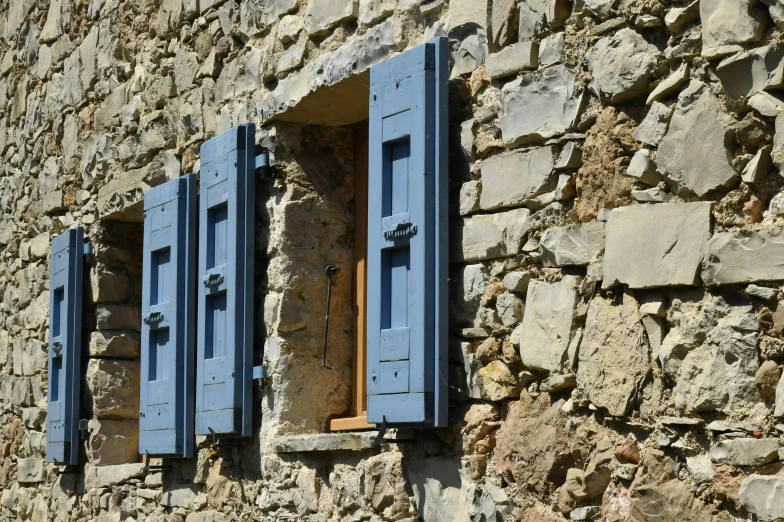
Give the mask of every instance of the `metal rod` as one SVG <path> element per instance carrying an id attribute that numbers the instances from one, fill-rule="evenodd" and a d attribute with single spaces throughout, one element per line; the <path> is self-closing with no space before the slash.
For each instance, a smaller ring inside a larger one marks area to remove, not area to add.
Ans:
<path id="1" fill-rule="evenodd" d="M 332 367 L 326 365 L 329 322 L 331 297 L 332 283 L 332 276 L 336 274 L 339 270 L 338 268 L 332 265 L 327 265 L 325 268 L 325 272 L 328 278 L 327 296 L 326 305 L 324 337 L 322 355 L 322 368 L 333 369 Z"/>

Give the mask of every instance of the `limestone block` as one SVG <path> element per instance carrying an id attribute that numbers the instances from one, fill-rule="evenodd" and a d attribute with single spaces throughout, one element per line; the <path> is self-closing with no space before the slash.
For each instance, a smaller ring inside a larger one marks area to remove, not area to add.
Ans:
<path id="1" fill-rule="evenodd" d="M 101 466 L 134 463 L 139 460 L 138 449 L 138 422 L 132 421 L 124 421 L 105 419 L 91 419 L 88 424 L 89 438 L 85 445 L 88 459 L 91 464 Z"/>
<path id="2" fill-rule="evenodd" d="M 515 295 L 509 293 L 505 293 L 498 296 L 496 302 L 496 309 L 501 320 L 505 326 L 510 327 L 519 323 L 523 319 L 524 307 L 523 302 Z"/>
<path id="3" fill-rule="evenodd" d="M 491 33 L 491 43 L 497 48 L 501 48 L 512 43 L 514 35 L 516 37 L 517 27 L 511 26 L 517 22 L 516 16 L 518 12 L 517 2 L 514 0 L 491 0 L 491 7 L 490 25 Z"/>
<path id="4" fill-rule="evenodd" d="M 487 210 L 524 205 L 529 200 L 537 196 L 551 191 L 556 188 L 557 178 L 554 168 L 554 151 L 552 147 L 542 147 L 529 152 L 514 152 L 497 155 L 482 161 L 482 191 L 480 197 L 480 209 Z"/>
<path id="5" fill-rule="evenodd" d="M 752 0 L 700 0 L 700 18 L 702 25 L 703 55 L 713 49 L 732 44 L 742 44 L 760 39 L 765 28 L 763 14 L 760 9 L 752 7 L 756 2 Z"/>
<path id="6" fill-rule="evenodd" d="M 657 173 L 655 164 L 650 155 L 650 151 L 646 149 L 641 149 L 636 152 L 629 163 L 625 175 L 633 178 L 641 182 L 651 186 L 656 186 L 661 180 L 661 176 Z"/>
<path id="7" fill-rule="evenodd" d="M 699 283 L 699 265 L 707 246 L 710 230 L 710 203 L 699 202 L 683 204 L 637 205 L 615 209 L 611 212 L 605 228 L 606 246 L 604 258 L 604 288 L 619 282 L 633 288 L 648 288 L 675 285 L 693 285 Z M 639 230 L 647 230 L 644 235 Z"/>
<path id="8" fill-rule="evenodd" d="M 126 331 L 100 330 L 102 331 L 91 332 L 89 342 L 88 349 L 90 357 L 133 358 L 137 358 L 140 354 L 140 340 L 138 332 Z"/>
<path id="9" fill-rule="evenodd" d="M 780 502 L 784 494 L 784 476 L 765 476 L 753 474 L 744 479 L 740 486 L 739 501 L 748 512 L 755 514 L 760 521 L 766 522 L 784 518 L 784 503 Z"/>
<path id="10" fill-rule="evenodd" d="M 550 35 L 542 39 L 539 45 L 539 50 L 538 61 L 539 65 L 543 67 L 560 63 L 563 59 L 565 44 L 564 32 L 558 32 Z"/>
<path id="11" fill-rule="evenodd" d="M 623 295 L 621 304 L 599 297 L 594 298 L 590 303 L 578 357 L 577 382 L 579 387 L 593 404 L 608 411 L 610 415 L 619 416 L 626 415 L 638 396 L 649 370 L 649 350 L 645 331 L 640 321 L 639 304 L 629 293 Z"/>
<path id="12" fill-rule="evenodd" d="M 657 102 L 653 102 L 645 118 L 634 132 L 632 137 L 646 144 L 657 147 L 666 134 L 673 111 L 673 110 L 661 103 Z"/>
<path id="13" fill-rule="evenodd" d="M 780 88 L 784 83 L 784 45 L 774 44 L 739 53 L 723 60 L 716 68 L 716 74 L 719 78 L 726 93 L 733 99 L 742 99 L 763 90 Z"/>
<path id="14" fill-rule="evenodd" d="M 740 230 L 716 233 L 708 243 L 702 267 L 702 277 L 707 285 L 717 285 L 779 280 L 784 279 L 784 268 L 777 261 L 784 252 L 784 234 L 780 228 L 779 229 L 755 231 L 749 230 Z"/>
<path id="15" fill-rule="evenodd" d="M 111 466 L 97 466 L 87 463 L 84 468 L 84 487 L 86 491 L 119 485 L 127 482 L 132 479 L 145 476 L 145 463 L 124 464 Z"/>
<path id="16" fill-rule="evenodd" d="M 683 83 L 685 83 L 689 78 L 689 72 L 688 65 L 685 61 L 677 70 L 664 79 L 655 87 L 646 100 L 646 104 L 650 105 L 652 103 L 666 98 L 678 91 Z"/>
<path id="17" fill-rule="evenodd" d="M 27 340 L 24 344 L 24 349 L 21 354 L 21 366 L 22 374 L 26 376 L 32 376 L 43 371 L 47 368 L 48 360 L 48 354 L 46 349 L 44 343 L 36 339 L 32 338 Z"/>
<path id="18" fill-rule="evenodd" d="M 160 9 L 158 15 L 155 25 L 155 30 L 158 36 L 166 36 L 179 30 L 181 21 L 182 11 L 182 0 L 163 0 L 160 5 Z"/>
<path id="19" fill-rule="evenodd" d="M 50 240 L 48 233 L 45 232 L 40 234 L 33 238 L 30 247 L 30 253 L 33 259 L 38 259 L 45 258 L 49 250 L 49 246 Z"/>
<path id="20" fill-rule="evenodd" d="M 701 196 L 712 190 L 728 185 L 737 175 L 731 164 L 731 155 L 725 144 L 730 131 L 728 117 L 722 110 L 719 100 L 705 85 L 698 82 L 693 82 L 681 94 L 667 134 L 660 144 L 657 159 L 660 172 L 669 178 L 673 185 L 679 190 L 687 188 Z"/>
<path id="21" fill-rule="evenodd" d="M 458 230 L 459 236 L 454 243 L 456 250 L 453 254 L 453 260 L 470 262 L 503 257 L 513 256 L 519 253 L 529 228 L 529 211 L 525 209 L 514 209 L 509 211 L 486 215 L 477 215 L 463 219 L 462 227 Z"/>
<path id="22" fill-rule="evenodd" d="M 99 26 L 95 24 L 79 46 L 81 68 L 81 72 L 80 76 L 83 95 L 90 89 L 96 78 L 95 74 L 97 55 L 97 49 L 99 33 Z"/>
<path id="23" fill-rule="evenodd" d="M 539 44 L 531 41 L 524 41 L 508 46 L 496 53 L 489 55 L 485 62 L 486 73 L 490 78 L 495 79 L 504 77 L 514 75 L 523 70 L 536 69 L 538 65 Z"/>
<path id="24" fill-rule="evenodd" d="M 575 90 L 575 73 L 564 65 L 556 65 L 527 75 L 504 86 L 501 95 L 501 108 L 499 112 L 499 124 L 505 145 L 511 147 L 525 143 L 542 141 L 564 133 L 573 125 L 581 109 L 581 98 Z"/>
<path id="25" fill-rule="evenodd" d="M 38 38 L 43 42 L 51 42 L 57 39 L 62 34 L 62 30 L 60 26 L 62 6 L 62 0 L 52 0 L 49 5 L 46 21 Z"/>
<path id="26" fill-rule="evenodd" d="M 17 459 L 17 480 L 19 483 L 26 484 L 39 483 L 45 481 L 45 463 L 44 459 L 27 458 Z"/>
<path id="27" fill-rule="evenodd" d="M 674 7 L 670 8 L 664 18 L 665 25 L 670 32 L 676 34 L 680 33 L 687 25 L 700 19 L 699 0 L 695 0 L 691 3 L 682 7 Z"/>
<path id="28" fill-rule="evenodd" d="M 768 7 L 769 14 L 773 20 L 776 27 L 780 30 L 784 29 L 784 3 L 780 0 L 762 0 L 762 3 Z"/>
<path id="29" fill-rule="evenodd" d="M 639 33 L 629 28 L 625 28 L 611 35 L 601 38 L 588 53 L 587 57 L 589 70 L 592 76 L 590 87 L 604 102 L 618 103 L 648 94 L 650 82 L 660 56 L 658 49 L 653 45 L 648 43 Z"/>
<path id="30" fill-rule="evenodd" d="M 475 385 L 479 391 L 479 395 L 482 400 L 498 401 L 519 396 L 520 391 L 517 387 L 517 380 L 505 363 L 499 360 L 495 360 L 481 368 L 477 374 Z"/>
<path id="31" fill-rule="evenodd" d="M 577 302 L 577 288 L 579 284 L 579 278 L 572 276 L 565 276 L 560 282 L 548 283 L 536 280 L 531 281 L 528 287 L 524 317 L 521 325 L 516 328 L 512 336 L 512 344 L 518 345 L 523 365 L 531 369 L 538 370 L 557 371 L 568 364 L 568 354 L 570 343 L 577 329 L 575 309 Z"/>
<path id="32" fill-rule="evenodd" d="M 454 37 L 460 44 L 454 47 L 451 54 L 453 63 L 450 75 L 450 79 L 456 78 L 462 75 L 470 74 L 484 63 L 489 52 L 488 48 L 486 31 L 483 27 L 472 24 L 468 24 L 463 26 L 459 26 L 452 31 Z"/>
<path id="33" fill-rule="evenodd" d="M 632 190 L 631 195 L 634 200 L 641 203 L 662 203 L 670 201 L 672 199 L 672 195 L 656 187 L 643 190 Z"/>
<path id="34" fill-rule="evenodd" d="M 127 276 L 124 272 L 112 269 L 103 264 L 97 264 L 90 269 L 91 299 L 93 303 L 118 303 L 127 301 L 130 295 L 130 282 Z"/>
<path id="35" fill-rule="evenodd" d="M 745 438 L 737 438 L 739 439 L 724 440 L 717 443 L 710 448 L 710 455 L 713 462 L 719 464 L 727 464 L 735 466 L 760 466 L 774 461 L 778 459 L 778 450 L 780 445 L 778 440 L 770 438 L 765 439 Z"/>
<path id="36" fill-rule="evenodd" d="M 96 325 L 98 330 L 128 330 L 139 331 L 141 328 L 141 319 L 139 307 L 133 305 L 119 304 L 101 304 L 96 309 L 96 317 L 97 321 Z"/>
<path id="37" fill-rule="evenodd" d="M 486 29 L 488 28 L 489 14 L 489 2 L 486 0 L 453 0 L 449 2 L 445 26 L 447 30 L 466 24 L 477 24 Z"/>
<path id="38" fill-rule="evenodd" d="M 139 362 L 134 360 L 106 359 L 89 359 L 87 366 L 86 380 L 87 388 L 85 395 L 87 400 L 91 405 L 93 415 L 98 418 L 131 419 L 138 419 L 139 413 Z"/>
<path id="39" fill-rule="evenodd" d="M 282 53 L 277 63 L 276 70 L 276 74 L 285 74 L 301 66 L 303 62 L 307 39 L 301 37 L 300 41 L 292 45 Z"/>
<path id="40" fill-rule="evenodd" d="M 304 28 L 302 17 L 297 15 L 286 15 L 278 22 L 277 31 L 277 37 L 282 43 L 287 44 L 296 40 L 298 35 Z M 362 1 L 360 1 L 360 21 L 362 18 Z"/>
<path id="41" fill-rule="evenodd" d="M 569 17 L 570 11 L 570 6 L 568 0 L 529 0 L 529 1 L 518 4 L 519 12 L 519 21 L 518 36 L 521 41 L 538 35 L 547 30 L 556 29 L 562 27 L 565 21 Z"/>
<path id="42" fill-rule="evenodd" d="M 481 187 L 482 189 L 481 181 L 475 180 L 473 181 L 469 181 L 461 185 L 459 197 L 459 213 L 462 217 L 468 215 L 480 209 Z"/>
<path id="43" fill-rule="evenodd" d="M 83 179 L 82 188 L 88 189 L 92 187 L 95 182 L 105 177 L 108 171 L 110 162 L 113 158 L 113 140 L 112 136 L 105 134 L 100 134 L 87 140 L 84 144 L 82 156 L 81 168 Z"/>
<path id="44" fill-rule="evenodd" d="M 293 501 L 298 513 L 303 516 L 309 513 L 314 513 L 318 511 L 319 503 L 320 483 L 314 469 L 302 468 L 297 475 L 296 483 L 297 487 L 294 493 Z"/>
<path id="45" fill-rule="evenodd" d="M 469 264 L 462 268 L 460 276 L 455 279 L 455 286 L 452 291 L 452 297 L 450 304 L 452 309 L 453 319 L 461 323 L 469 323 L 473 325 L 476 319 L 478 309 L 482 298 L 485 293 L 490 277 L 488 269 L 483 264 Z"/>
<path id="46" fill-rule="evenodd" d="M 709 457 L 705 456 L 699 457 L 691 457 L 687 458 L 687 467 L 692 476 L 695 484 L 698 485 L 705 483 L 709 483 L 713 481 L 714 475 L 713 465 Z"/>
<path id="47" fill-rule="evenodd" d="M 333 27 L 341 22 L 356 18 L 358 14 L 358 0 L 309 0 L 305 11 L 304 24 L 305 29 L 309 34 L 314 35 L 325 34 Z"/>
<path id="48" fill-rule="evenodd" d="M 522 293 L 526 293 L 532 277 L 529 271 L 522 270 L 508 273 L 505 277 L 504 275 L 503 284 L 507 290 Z"/>
<path id="49" fill-rule="evenodd" d="M 784 110 L 784 101 L 766 92 L 758 92 L 749 97 L 748 104 L 755 110 L 759 112 L 764 116 L 775 118 Z"/>
<path id="50" fill-rule="evenodd" d="M 560 267 L 565 266 L 583 266 L 599 261 L 604 251 L 605 236 L 604 231 L 604 224 L 599 222 L 592 222 L 548 229 L 543 234 L 540 240 L 540 244 L 542 251 L 541 259 L 544 266 Z"/>
<path id="51" fill-rule="evenodd" d="M 175 56 L 174 69 L 174 74 L 175 84 L 178 92 L 181 93 L 191 87 L 198 71 L 200 67 L 197 53 L 181 51 Z"/>
<path id="52" fill-rule="evenodd" d="M 772 166 L 772 160 L 768 146 L 759 149 L 752 159 L 744 168 L 740 178 L 744 181 L 742 182 L 753 184 L 760 183 L 768 173 Z"/>

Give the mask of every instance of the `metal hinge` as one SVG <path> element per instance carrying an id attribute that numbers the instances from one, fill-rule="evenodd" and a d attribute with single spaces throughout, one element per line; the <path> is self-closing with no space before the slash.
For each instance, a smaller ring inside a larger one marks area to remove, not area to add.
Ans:
<path id="1" fill-rule="evenodd" d="M 78 426 L 81 440 L 87 440 L 89 433 L 89 419 L 80 419 L 78 422 Z"/>
<path id="2" fill-rule="evenodd" d="M 263 365 L 253 366 L 252 377 L 253 380 L 259 380 L 261 384 L 262 389 L 266 389 L 270 386 L 270 381 L 268 377 L 267 372 L 266 366 Z"/>

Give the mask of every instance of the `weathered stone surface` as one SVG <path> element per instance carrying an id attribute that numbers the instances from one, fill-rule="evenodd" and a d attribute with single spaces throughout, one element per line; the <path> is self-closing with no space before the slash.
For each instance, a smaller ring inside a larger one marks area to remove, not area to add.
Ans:
<path id="1" fill-rule="evenodd" d="M 626 171 L 626 175 L 648 185 L 653 186 L 657 185 L 661 180 L 661 176 L 657 173 L 655 164 L 651 158 L 649 149 L 641 149 L 634 154 Z"/>
<path id="2" fill-rule="evenodd" d="M 709 457 L 689 457 L 687 460 L 687 466 L 691 474 L 695 484 L 698 485 L 706 483 L 710 483 L 713 479 L 714 475 L 713 465 Z"/>
<path id="3" fill-rule="evenodd" d="M 94 465 L 99 466 L 135 463 L 139 460 L 139 452 L 138 423 L 134 421 L 124 421 L 105 419 L 90 419 L 88 426 L 89 436 L 86 446 L 88 461 Z"/>
<path id="4" fill-rule="evenodd" d="M 526 292 L 532 277 L 530 272 L 526 271 L 514 271 L 516 272 L 511 272 L 505 275 L 503 281 L 504 286 L 507 290 L 521 293 Z"/>
<path id="5" fill-rule="evenodd" d="M 514 480 L 519 484 L 526 484 L 532 491 L 545 491 L 549 483 L 560 484 L 565 480 L 567 470 L 572 467 L 574 461 L 569 447 L 565 416 L 559 411 L 564 401 L 559 401 L 553 404 L 548 394 L 541 394 L 535 399 L 530 396 L 527 391 L 522 391 L 519 401 L 511 401 L 506 419 L 498 432 L 494 458 L 498 473 Z"/>
<path id="6" fill-rule="evenodd" d="M 664 18 L 664 22 L 668 30 L 672 33 L 680 33 L 684 29 L 686 25 L 699 20 L 700 16 L 699 6 L 700 4 L 699 0 L 696 0 L 683 7 L 674 7 L 670 8 Z"/>
<path id="7" fill-rule="evenodd" d="M 278 75 L 282 75 L 300 67 L 303 62 L 307 40 L 303 38 L 295 44 L 292 45 L 282 53 L 277 63 L 276 72 Z"/>
<path id="8" fill-rule="evenodd" d="M 358 22 L 363 25 L 371 25 L 393 14 L 398 4 L 398 0 L 359 0 L 359 7 Z"/>
<path id="9" fill-rule="evenodd" d="M 623 295 L 622 303 L 617 303 L 598 297 L 592 300 L 589 306 L 585 329 L 579 351 L 577 378 L 578 386 L 592 403 L 615 416 L 625 415 L 633 404 L 641 390 L 643 382 L 649 371 L 649 350 L 644 329 L 640 322 L 638 302 L 628 293 Z"/>
<path id="10" fill-rule="evenodd" d="M 277 37 L 282 43 L 287 44 L 296 40 L 298 35 L 304 28 L 302 17 L 295 15 L 286 15 L 278 22 L 277 29 Z M 360 22 L 363 18 L 363 5 L 371 4 L 374 5 L 379 2 L 371 1 L 364 2 L 360 1 Z"/>
<path id="11" fill-rule="evenodd" d="M 776 118 L 784 109 L 784 101 L 766 92 L 758 92 L 749 97 L 748 102 L 751 107 L 759 112 L 764 116 Z"/>
<path id="12" fill-rule="evenodd" d="M 358 450 L 367 449 L 371 447 L 376 434 L 371 432 L 364 433 L 337 433 L 280 437 L 276 438 L 273 442 L 274 450 L 279 453 L 297 453 L 317 451 L 323 451 Z"/>
<path id="13" fill-rule="evenodd" d="M 584 266 L 601 260 L 604 249 L 604 224 L 597 222 L 592 223 L 578 224 L 548 229 L 541 237 L 540 242 L 542 253 L 541 259 L 544 266 Z"/>
<path id="14" fill-rule="evenodd" d="M 140 330 L 141 326 L 141 317 L 139 308 L 133 305 L 117 304 L 102 304 L 97 307 L 96 312 L 96 322 L 98 330 Z"/>
<path id="15" fill-rule="evenodd" d="M 686 188 L 701 196 L 712 190 L 725 186 L 731 182 L 737 175 L 731 164 L 730 151 L 726 148 L 727 138 L 730 131 L 727 118 L 717 97 L 703 83 L 693 82 L 680 95 L 668 132 L 660 144 L 657 159 L 660 172 L 668 178 L 678 190 Z"/>
<path id="16" fill-rule="evenodd" d="M 613 210 L 605 227 L 606 245 L 604 259 L 604 286 L 608 287 L 617 282 L 627 285 L 631 288 L 648 288 L 675 285 L 693 285 L 699 282 L 699 266 L 706 248 L 710 232 L 710 203 L 689 203 L 685 204 L 636 205 Z M 639 230 L 648 230 L 647 234 L 639 234 Z"/>
<path id="17" fill-rule="evenodd" d="M 590 88 L 605 102 L 618 103 L 648 94 L 650 82 L 660 54 L 657 48 L 649 43 L 638 33 L 632 29 L 625 28 L 609 36 L 601 38 L 587 54 L 588 68 L 592 77 Z"/>
<path id="18" fill-rule="evenodd" d="M 784 375 L 782 375 L 781 379 L 780 379 L 776 388 L 775 399 L 775 403 L 774 416 L 778 418 L 784 417 Z"/>
<path id="19" fill-rule="evenodd" d="M 736 466 L 760 466 L 774 461 L 778 459 L 778 450 L 780 445 L 777 439 L 770 439 L 740 438 L 738 439 L 724 440 L 719 442 L 711 447 L 710 452 L 711 459 L 714 463 L 723 464 L 728 464 Z"/>
<path id="20" fill-rule="evenodd" d="M 555 165 L 556 170 L 571 169 L 576 169 L 582 166 L 582 151 L 579 145 L 574 142 L 569 142 L 563 147 L 559 158 Z"/>
<path id="21" fill-rule="evenodd" d="M 546 30 L 562 27 L 569 14 L 570 8 L 568 0 L 532 0 L 518 4 L 519 12 L 519 25 L 518 34 L 520 40 L 537 36 Z"/>
<path id="22" fill-rule="evenodd" d="M 200 66 L 197 54 L 189 52 L 179 52 L 175 58 L 174 69 L 174 74 L 175 84 L 179 93 L 183 92 L 192 86 L 195 78 Z"/>
<path id="23" fill-rule="evenodd" d="M 309 34 L 316 35 L 323 34 L 327 32 L 336 25 L 344 21 L 357 18 L 358 12 L 358 0 L 320 0 L 315 2 L 308 2 L 304 17 L 304 25 L 305 29 Z"/>
<path id="24" fill-rule="evenodd" d="M 668 97 L 678 91 L 683 84 L 689 79 L 689 69 L 687 63 L 683 63 L 678 69 L 660 82 L 649 95 L 645 103 L 649 105 L 656 101 L 658 101 Z"/>
<path id="25" fill-rule="evenodd" d="M 780 88 L 784 82 L 784 45 L 775 44 L 743 52 L 725 59 L 716 67 L 716 73 L 728 95 L 734 99 L 740 99 L 770 88 Z"/>
<path id="26" fill-rule="evenodd" d="M 485 210 L 525 205 L 527 201 L 541 194 L 554 190 L 557 182 L 557 176 L 554 170 L 554 152 L 552 147 L 543 147 L 529 152 L 513 152 L 490 157 L 482 163 L 482 191 L 480 197 L 480 209 Z"/>
<path id="27" fill-rule="evenodd" d="M 514 38 L 516 38 L 518 30 L 517 23 L 518 9 L 516 0 L 492 0 L 491 5 L 490 23 L 491 33 L 491 42 L 495 48 L 500 48 L 512 43 Z"/>
<path id="28" fill-rule="evenodd" d="M 501 320 L 505 326 L 513 326 L 520 322 L 523 318 L 524 306 L 522 301 L 516 295 L 505 293 L 498 296 L 496 300 L 496 309 Z"/>
<path id="29" fill-rule="evenodd" d="M 575 91 L 574 72 L 562 64 L 523 76 L 520 80 L 511 82 L 504 87 L 501 94 L 501 108 L 499 112 L 499 123 L 505 145 L 510 146 L 541 141 L 566 132 L 574 123 L 579 114 L 581 102 L 579 94 Z"/>
<path id="30" fill-rule="evenodd" d="M 475 384 L 478 388 L 479 392 L 479 397 L 484 400 L 495 401 L 516 397 L 519 395 L 520 391 L 517 386 L 517 380 L 503 361 L 496 360 L 481 368 L 478 373 Z"/>
<path id="31" fill-rule="evenodd" d="M 132 419 L 139 419 L 139 362 L 131 360 L 107 359 L 90 359 L 87 364 L 86 385 L 87 383 L 86 397 L 90 404 L 94 415 L 99 418 Z"/>
<path id="32" fill-rule="evenodd" d="M 132 358 L 140 357 L 140 340 L 138 332 L 102 330 L 102 331 L 91 332 L 88 348 L 90 357 Z"/>
<path id="33" fill-rule="evenodd" d="M 784 266 L 777 262 L 784 253 L 784 233 L 779 229 L 764 231 L 741 230 L 715 233 L 707 244 L 702 265 L 702 278 L 708 286 L 784 279 Z"/>
<path id="34" fill-rule="evenodd" d="M 539 52 L 538 61 L 539 65 L 543 67 L 560 63 L 563 59 L 565 43 L 564 33 L 559 32 L 543 38 L 539 45 Z"/>
<path id="35" fill-rule="evenodd" d="M 110 466 L 97 466 L 90 464 L 85 465 L 84 472 L 84 485 L 87 490 L 109 487 L 125 483 L 134 478 L 144 477 L 145 471 L 145 463 L 135 463 Z"/>
<path id="36" fill-rule="evenodd" d="M 26 484 L 31 484 L 43 482 L 45 479 L 45 459 L 27 458 L 17 460 L 17 479 L 19 483 Z"/>
<path id="37" fill-rule="evenodd" d="M 772 159 L 768 147 L 763 147 L 757 152 L 749 163 L 744 168 L 740 178 L 746 183 L 756 184 L 761 182 L 772 166 Z"/>
<path id="38" fill-rule="evenodd" d="M 747 511 L 754 514 L 762 521 L 773 521 L 784 517 L 784 504 L 780 501 L 784 493 L 784 476 L 765 476 L 753 474 L 744 479 L 741 484 L 739 496 L 740 502 Z"/>
<path id="39" fill-rule="evenodd" d="M 658 146 L 661 141 L 667 133 L 670 119 L 674 111 L 660 102 L 654 102 L 651 106 L 645 118 L 638 127 L 633 134 L 634 138 L 646 144 L 654 146 Z"/>
<path id="40" fill-rule="evenodd" d="M 728 412 L 754 404 L 761 400 L 755 385 L 754 378 L 759 366 L 756 350 L 759 326 L 750 305 L 730 305 L 722 298 L 696 290 L 673 300 L 667 319 L 670 329 L 657 355 L 665 374 L 674 384 L 674 401 L 677 408 L 688 413 L 719 411 Z"/>
<path id="41" fill-rule="evenodd" d="M 703 54 L 713 49 L 732 44 L 740 44 L 758 40 L 765 29 L 760 10 L 753 8 L 754 2 L 750 0 L 701 0 L 700 5 L 700 18 L 702 25 Z"/>
<path id="42" fill-rule="evenodd" d="M 468 262 L 516 255 L 522 246 L 529 227 L 529 211 L 525 209 L 515 209 L 509 211 L 488 215 L 478 215 L 463 219 L 463 225 L 458 238 L 455 242 L 456 250 L 453 254 L 454 260 L 464 261 Z"/>
<path id="43" fill-rule="evenodd" d="M 451 32 L 454 39 L 458 41 L 459 45 L 452 47 L 452 54 L 451 52 L 453 66 L 450 75 L 450 79 L 454 79 L 460 76 L 471 74 L 481 66 L 484 62 L 489 53 L 487 42 L 487 37 L 485 28 L 474 23 L 469 23 L 455 27 Z"/>
<path id="44" fill-rule="evenodd" d="M 575 309 L 577 302 L 577 289 L 579 278 L 572 276 L 566 276 L 558 283 L 547 283 L 535 280 L 530 282 L 526 297 L 525 313 L 522 324 L 518 326 L 512 336 L 512 343 L 519 346 L 520 356 L 523 364 L 530 369 L 553 371 L 570 366 L 573 361 L 569 358 L 570 344 L 576 333 L 578 326 L 576 322 Z"/>
<path id="45" fill-rule="evenodd" d="M 529 41 L 514 44 L 506 47 L 497 53 L 490 54 L 485 61 L 486 74 L 491 78 L 495 79 L 513 75 L 523 70 L 536 69 L 538 64 L 539 44 Z"/>
<path id="46" fill-rule="evenodd" d="M 480 209 L 480 199 L 482 186 L 481 181 L 475 180 L 473 181 L 468 181 L 461 186 L 459 198 L 459 212 L 461 216 L 468 215 Z"/>

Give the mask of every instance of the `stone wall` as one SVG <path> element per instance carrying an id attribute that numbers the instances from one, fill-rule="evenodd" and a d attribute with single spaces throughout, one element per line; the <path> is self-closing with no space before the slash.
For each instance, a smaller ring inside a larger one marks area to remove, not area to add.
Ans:
<path id="1" fill-rule="evenodd" d="M 226 0 L 0 0 L 0 520 L 51 521 L 218 522 L 248 520 L 599 521 L 724 521 L 784 519 L 784 262 L 784 91 L 784 3 L 777 0 Z M 376 432 L 326 433 L 329 419 L 350 413 L 352 345 L 355 126 L 367 118 L 368 68 L 375 63 L 442 34 L 449 37 L 452 54 L 450 93 L 451 270 L 450 309 L 450 423 L 448 429 L 388 432 L 379 445 Z M 194 459 L 143 462 L 137 451 L 142 196 L 148 187 L 199 169 L 199 146 L 215 134 L 249 121 L 257 123 L 257 141 L 270 150 L 278 179 L 257 182 L 255 362 L 267 364 L 271 387 L 254 389 L 254 437 L 227 447 L 199 437 Z M 82 417 L 89 420 L 80 467 L 60 468 L 45 462 L 50 239 L 75 224 L 83 224 L 96 252 L 86 282 Z M 320 361 L 327 263 L 340 267 L 333 295 L 328 371 Z"/>

